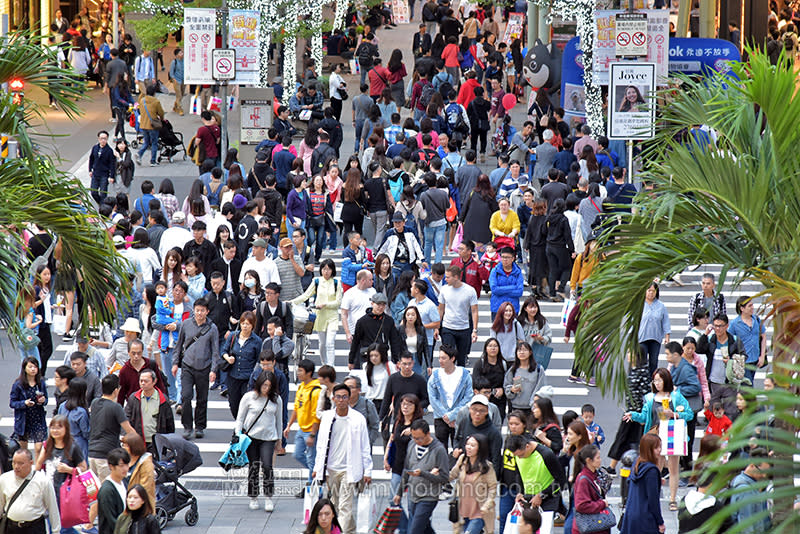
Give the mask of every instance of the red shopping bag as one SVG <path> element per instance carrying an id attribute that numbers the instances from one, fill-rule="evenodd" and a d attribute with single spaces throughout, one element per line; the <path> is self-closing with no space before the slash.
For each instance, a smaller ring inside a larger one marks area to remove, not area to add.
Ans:
<path id="1" fill-rule="evenodd" d="M 372 531 L 373 534 L 393 534 L 398 527 L 402 512 L 402 507 L 391 505 L 386 508 Z"/>
<path id="2" fill-rule="evenodd" d="M 78 477 L 70 475 L 60 488 L 60 506 L 61 524 L 62 528 L 68 528 L 76 525 L 88 523 L 89 521 L 87 489 Z"/>

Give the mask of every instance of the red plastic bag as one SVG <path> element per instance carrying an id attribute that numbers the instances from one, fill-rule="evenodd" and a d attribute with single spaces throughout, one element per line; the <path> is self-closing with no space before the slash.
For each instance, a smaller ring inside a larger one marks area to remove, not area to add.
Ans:
<path id="1" fill-rule="evenodd" d="M 77 476 L 70 475 L 60 488 L 60 504 L 61 526 L 67 528 L 82 524 L 85 524 L 89 522 L 88 502 L 87 489 Z"/>

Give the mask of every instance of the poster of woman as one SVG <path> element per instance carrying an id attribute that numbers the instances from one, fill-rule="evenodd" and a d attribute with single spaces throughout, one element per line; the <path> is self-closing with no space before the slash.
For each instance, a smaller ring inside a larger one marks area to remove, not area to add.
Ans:
<path id="1" fill-rule="evenodd" d="M 641 89 L 635 85 L 629 85 L 624 87 L 617 87 L 617 99 L 619 112 L 635 112 L 644 111 L 645 98 L 642 95 L 642 89 Z"/>
<path id="2" fill-rule="evenodd" d="M 650 97 L 655 93 L 656 79 L 656 67 L 655 63 L 635 62 L 616 62 L 610 64 L 610 79 L 608 112 L 609 116 L 609 139 L 649 139 L 654 135 L 655 101 Z"/>

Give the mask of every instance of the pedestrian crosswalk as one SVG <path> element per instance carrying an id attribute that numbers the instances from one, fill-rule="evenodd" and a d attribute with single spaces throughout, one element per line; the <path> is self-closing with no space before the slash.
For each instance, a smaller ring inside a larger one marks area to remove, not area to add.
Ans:
<path id="1" fill-rule="evenodd" d="M 548 382 L 554 389 L 553 401 L 556 413 L 560 416 L 569 409 L 580 413 L 580 407 L 587 402 L 593 403 L 598 411 L 598 420 L 603 420 L 602 412 L 619 414 L 621 402 L 609 397 L 604 398 L 598 389 L 581 384 L 572 384 L 567 381 L 573 361 L 572 342 L 564 343 L 564 328 L 560 323 L 563 303 L 540 302 L 541 309 L 552 329 L 554 350 L 547 373 Z M 196 440 L 203 462 L 202 466 L 185 477 L 204 481 L 225 480 L 228 475 L 216 464 L 227 447 L 234 426 L 227 400 L 220 395 L 219 390 L 210 391 L 208 410 L 208 425 L 204 439 Z M 683 287 L 661 287 L 661 299 L 668 309 L 672 330 L 672 338 L 680 341 L 687 330 L 687 312 L 689 299 L 699 290 L 699 283 L 702 271 L 685 272 L 682 276 Z M 306 475 L 294 458 L 294 434 L 297 429 L 296 422 L 290 430 L 285 456 L 278 457 L 275 464 L 277 479 L 304 478 Z M 487 295 L 479 299 L 478 341 L 473 344 L 468 363 L 470 369 L 480 356 L 484 342 L 488 339 L 492 319 Z M 347 365 L 349 345 L 341 329 L 335 338 L 335 366 L 339 380 L 349 373 Z M 752 282 L 745 282 L 733 291 L 724 291 L 728 302 L 728 312 L 731 318 L 735 315 L 733 308 L 737 297 L 744 294 L 751 295 L 758 291 L 758 285 Z M 374 465 L 373 479 L 388 480 L 390 475 L 382 469 L 384 450 L 383 444 L 379 441 L 372 446 Z M 48 376 L 52 377 L 54 369 L 63 362 L 65 354 L 74 350 L 72 344 L 59 344 L 49 363 Z M 9 436 L 13 428 L 13 416 L 0 417 L 0 431 Z M 309 357 L 319 365 L 319 354 L 316 337 L 312 335 Z M 605 428 L 608 444 L 613 438 L 619 416 L 614 415 L 615 419 L 608 418 L 610 428 Z M 290 416 L 297 384 L 290 383 Z M 325 253 L 329 257 L 340 267 L 341 261 L 340 254 Z M 50 394 L 48 416 L 53 412 L 54 400 Z M 765 372 L 759 371 L 756 375 L 756 380 L 763 380 Z M 48 382 L 48 390 L 52 392 L 54 386 L 51 377 Z M 719 268 L 709 268 L 709 272 L 719 272 Z M 176 426 L 180 426 L 180 416 L 176 416 Z M 702 434 L 702 427 L 697 431 Z"/>

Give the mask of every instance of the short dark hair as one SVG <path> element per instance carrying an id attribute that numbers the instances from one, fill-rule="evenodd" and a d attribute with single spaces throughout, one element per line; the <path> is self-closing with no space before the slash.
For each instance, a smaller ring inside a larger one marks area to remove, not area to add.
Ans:
<path id="1" fill-rule="evenodd" d="M 451 360 L 455 360 L 458 354 L 457 349 L 451 345 L 446 344 L 442 344 L 440 347 L 440 352 L 444 352 Z"/>
<path id="2" fill-rule="evenodd" d="M 209 304 L 206 298 L 202 297 L 200 297 L 194 301 L 193 306 L 194 307 L 200 306 L 206 308 L 208 311 L 209 305 Z"/>
<path id="3" fill-rule="evenodd" d="M 131 459 L 129 453 L 123 448 L 119 447 L 113 449 L 107 454 L 106 459 L 109 467 L 118 465 L 122 462 L 126 463 L 130 463 Z"/>
<path id="4" fill-rule="evenodd" d="M 67 380 L 68 384 L 76 375 L 75 371 L 70 367 L 65 365 L 61 365 L 56 368 L 55 372 L 63 379 Z"/>
<path id="5" fill-rule="evenodd" d="M 681 344 L 676 341 L 671 341 L 665 345 L 665 350 L 671 353 L 682 353 L 682 348 Z"/>
<path id="6" fill-rule="evenodd" d="M 119 389 L 119 377 L 113 374 L 109 374 L 104 377 L 101 381 L 102 393 L 104 395 L 109 395 L 113 394 L 115 390 Z"/>
<path id="7" fill-rule="evenodd" d="M 421 431 L 425 434 L 430 434 L 430 427 L 427 421 L 422 418 L 420 418 L 413 421 L 410 428 L 412 431 L 415 430 Z"/>
<path id="8" fill-rule="evenodd" d="M 523 450 L 527 447 L 528 443 L 532 441 L 529 435 L 525 434 L 520 435 L 511 435 L 507 438 L 506 447 L 509 450 L 513 452 Z"/>
<path id="9" fill-rule="evenodd" d="M 581 413 L 590 413 L 595 414 L 595 409 L 593 405 L 588 403 L 583 405 L 581 409 Z"/>
<path id="10" fill-rule="evenodd" d="M 722 321 L 725 325 L 729 324 L 729 320 L 727 314 L 723 313 L 718 313 L 713 317 L 713 321 Z"/>
<path id="11" fill-rule="evenodd" d="M 330 365 L 324 365 L 319 368 L 318 373 L 318 378 L 325 378 L 332 382 L 336 382 L 336 375 L 337 377 L 336 371 L 334 367 Z"/>
<path id="12" fill-rule="evenodd" d="M 348 395 L 348 397 L 352 394 L 351 391 L 350 387 L 343 383 L 340 383 L 333 387 L 332 394 L 336 395 L 336 392 L 341 391 L 347 391 Z"/>
<path id="13" fill-rule="evenodd" d="M 313 361 L 309 359 L 304 359 L 297 363 L 298 368 L 302 368 L 305 372 L 313 374 L 315 367 L 315 365 Z"/>
<path id="14" fill-rule="evenodd" d="M 74 360 L 82 359 L 84 362 L 88 361 L 88 356 L 86 353 L 79 351 L 74 351 L 70 356 L 70 361 L 76 361 Z"/>

